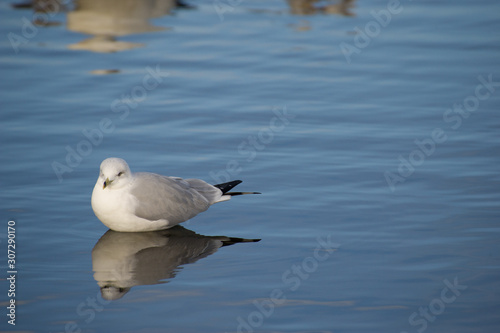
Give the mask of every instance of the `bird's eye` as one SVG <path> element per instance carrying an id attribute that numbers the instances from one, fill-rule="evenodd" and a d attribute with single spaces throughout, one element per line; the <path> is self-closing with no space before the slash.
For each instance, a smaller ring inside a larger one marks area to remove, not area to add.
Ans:
<path id="1" fill-rule="evenodd" d="M 118 175 L 119 177 L 123 175 L 124 172 L 119 172 Z"/>

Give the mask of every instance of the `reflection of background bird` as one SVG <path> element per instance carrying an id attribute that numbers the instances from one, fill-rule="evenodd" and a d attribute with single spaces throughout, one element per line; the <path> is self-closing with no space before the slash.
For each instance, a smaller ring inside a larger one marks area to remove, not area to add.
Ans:
<path id="1" fill-rule="evenodd" d="M 172 10 L 181 4 L 174 0 L 151 0 L 147 1 L 141 0 L 77 0 L 75 3 L 75 10 L 69 13 L 67 17 L 68 21 L 68 29 L 72 31 L 93 35 L 94 37 L 69 46 L 70 49 L 83 49 L 98 52 L 114 52 L 143 46 L 143 44 L 120 41 L 116 41 L 115 37 L 138 33 L 165 30 L 163 27 L 157 27 L 150 24 L 149 20 L 153 18 L 160 17 L 169 14 Z"/>
<path id="2" fill-rule="evenodd" d="M 102 298 L 109 300 L 115 300 L 121 298 L 135 285 L 149 285 L 163 283 L 162 280 L 174 278 L 179 266 L 195 262 L 216 252 L 220 247 L 242 242 L 258 242 L 258 239 L 233 238 L 224 236 L 203 236 L 182 227 L 177 226 L 170 229 L 152 232 L 130 233 L 117 232 L 110 230 L 101 237 L 92 250 L 92 258 L 94 277 L 101 289 Z"/>
<path id="3" fill-rule="evenodd" d="M 59 21 L 55 21 L 51 20 L 52 16 L 57 13 L 63 12 L 67 9 L 67 5 L 62 3 L 62 1 L 54 0 L 33 0 L 24 2 L 11 4 L 12 7 L 18 9 L 33 9 L 34 14 L 33 17 L 33 24 L 46 27 L 51 26 L 57 26 L 61 24 Z"/>
<path id="4" fill-rule="evenodd" d="M 346 16 L 351 16 L 355 15 L 349 10 L 354 6 L 354 0 L 340 0 L 335 3 L 328 2 L 316 0 L 287 0 L 290 7 L 291 13 L 297 15 L 311 15 L 319 13 L 332 14 L 336 14 Z M 316 4 L 321 3 L 318 5 Z"/>

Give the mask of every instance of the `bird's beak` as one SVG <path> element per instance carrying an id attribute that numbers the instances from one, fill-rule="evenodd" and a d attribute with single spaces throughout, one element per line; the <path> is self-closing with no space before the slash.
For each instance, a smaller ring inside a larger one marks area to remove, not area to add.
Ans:
<path id="1" fill-rule="evenodd" d="M 109 178 L 106 178 L 106 179 L 103 184 L 103 189 L 104 189 L 112 183 L 111 179 L 110 181 Z"/>

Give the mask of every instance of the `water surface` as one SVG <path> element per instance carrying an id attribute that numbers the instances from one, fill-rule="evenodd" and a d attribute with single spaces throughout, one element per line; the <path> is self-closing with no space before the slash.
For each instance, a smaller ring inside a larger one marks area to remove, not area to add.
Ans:
<path id="1" fill-rule="evenodd" d="M 168 1 L 143 2 L 87 1 L 67 2 L 46 13 L 41 8 L 15 8 L 7 2 L 0 4 L 0 52 L 2 116 L 1 147 L 1 247 L 7 247 L 7 220 L 16 221 L 17 262 L 16 327 L 9 325 L 4 312 L 1 331 L 53 332 L 375 332 L 497 332 L 500 326 L 499 281 L 500 118 L 499 19 L 500 6 L 494 1 L 402 1 L 395 8 L 386 1 L 206 1 L 189 1 L 181 8 Z M 213 183 L 242 178 L 241 191 L 262 191 L 260 196 L 239 197 L 211 208 L 183 225 L 196 240 L 218 236 L 263 239 L 255 243 L 197 245 L 180 234 L 112 237 L 91 211 L 90 197 L 101 161 L 110 155 L 125 158 L 133 171 L 148 171 L 188 178 L 201 178 Z M 119 297 L 102 297 L 100 289 L 113 281 Z M 8 283 L 3 280 L 1 304 L 7 306 Z M 0 266 L 7 276 L 6 257 Z"/>

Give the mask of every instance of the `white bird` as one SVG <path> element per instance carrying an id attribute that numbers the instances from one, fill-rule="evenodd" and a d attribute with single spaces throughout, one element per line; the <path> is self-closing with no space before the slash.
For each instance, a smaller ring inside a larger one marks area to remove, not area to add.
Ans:
<path id="1" fill-rule="evenodd" d="M 200 179 L 184 179 L 143 172 L 132 173 L 128 165 L 122 158 L 107 158 L 101 163 L 99 176 L 92 193 L 91 204 L 95 214 L 103 224 L 115 231 L 132 232 L 151 231 L 167 229 L 190 219 L 209 208 L 212 204 L 229 200 L 232 196 L 246 194 L 260 194 L 256 192 L 228 192 L 242 181 L 237 180 L 221 184 L 211 185 Z"/>

